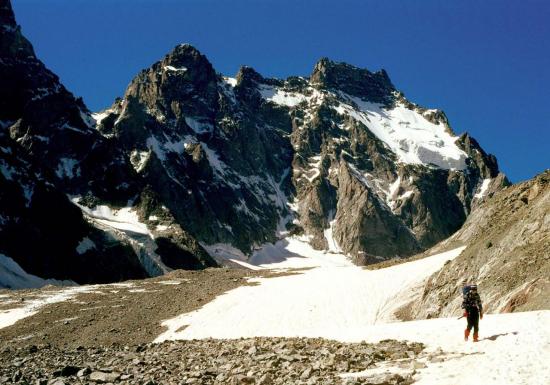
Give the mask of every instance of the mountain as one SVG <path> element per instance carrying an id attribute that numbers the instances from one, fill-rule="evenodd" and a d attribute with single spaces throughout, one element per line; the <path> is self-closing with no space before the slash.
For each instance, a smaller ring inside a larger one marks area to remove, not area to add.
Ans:
<path id="1" fill-rule="evenodd" d="M 455 135 L 442 111 L 419 107 L 397 90 L 384 70 L 374 72 L 324 58 L 315 65 L 310 77 L 290 77 L 284 80 L 265 78 L 250 67 L 242 67 L 234 79 L 218 74 L 206 57 L 190 45 L 183 44 L 133 78 L 124 94 L 107 109 L 95 114 L 61 85 L 58 78 L 36 58 L 31 44 L 22 36 L 8 1 L 0 9 L 0 82 L 0 120 L 5 151 L 0 152 L 2 190 L 0 204 L 2 240 L 0 252 L 31 275 L 79 282 L 101 282 L 158 275 L 177 268 L 198 269 L 218 265 L 226 251 L 248 255 L 264 245 L 291 235 L 307 240 L 315 249 L 346 253 L 358 265 L 391 258 L 410 256 L 428 248 L 456 232 L 488 192 L 496 191 L 509 184 L 492 155 L 487 154 L 469 134 Z M 13 190 L 20 204 L 13 206 L 7 192 Z"/>
<path id="2" fill-rule="evenodd" d="M 140 222 L 138 217 L 160 208 L 153 194 L 138 176 L 116 142 L 100 135 L 95 128 L 95 123 L 81 99 L 77 99 L 63 87 L 57 76 L 50 71 L 36 58 L 32 46 L 22 35 L 9 2 L 2 2 L 0 12 L 0 171 L 0 252 L 28 273 L 42 277 L 75 281 L 79 283 L 108 282 L 160 274 L 172 268 L 212 266 L 216 264 L 197 243 L 175 224 L 171 237 L 156 236 L 143 225 L 141 231 L 135 231 L 136 227 L 128 229 L 127 222 Z M 170 225 L 170 214 L 159 217 Z M 126 217 L 122 219 L 116 210 L 121 208 Z M 78 207 L 70 201 L 79 202 Z"/>
<path id="3" fill-rule="evenodd" d="M 455 136 L 443 112 L 423 108 L 408 101 L 394 86 L 385 71 L 374 72 L 321 58 L 309 78 L 291 77 L 285 80 L 264 78 L 250 67 L 242 67 L 234 79 L 216 73 L 209 61 L 191 45 L 178 45 L 171 53 L 134 77 L 123 96 L 108 109 L 96 115 L 99 130 L 106 138 L 115 138 L 130 158 L 137 173 L 143 176 L 158 194 L 180 224 L 205 245 L 229 244 L 247 253 L 267 242 L 272 242 L 287 234 L 303 235 L 316 248 L 348 253 L 358 263 L 368 263 L 397 256 L 402 257 L 417 253 L 448 237 L 461 227 L 472 207 L 482 200 L 485 192 L 507 185 L 507 180 L 498 170 L 496 159 L 484 152 L 475 140 L 466 134 Z"/>
<path id="4" fill-rule="evenodd" d="M 549 169 L 531 180 L 508 187 L 493 194 L 473 211 L 462 228 L 450 238 L 437 247 L 441 249 L 450 248 L 460 244 L 467 245 L 461 255 L 446 265 L 429 279 L 424 287 L 420 300 L 414 303 L 413 317 L 419 318 L 448 316 L 456 314 L 461 304 L 461 297 L 457 296 L 464 282 L 477 283 L 487 312 L 509 312 L 548 309 L 550 305 L 550 172 Z"/>

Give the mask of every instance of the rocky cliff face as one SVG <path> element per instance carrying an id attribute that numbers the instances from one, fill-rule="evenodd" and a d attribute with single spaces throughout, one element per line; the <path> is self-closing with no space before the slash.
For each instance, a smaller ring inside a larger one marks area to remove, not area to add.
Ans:
<path id="1" fill-rule="evenodd" d="M 247 253 L 256 247 L 290 233 L 303 235 L 317 248 L 347 253 L 359 263 L 368 263 L 387 258 L 408 256 L 433 245 L 458 230 L 487 187 L 501 185 L 495 157 L 486 154 L 468 134 L 458 137 L 452 131 L 443 112 L 420 107 L 410 102 L 394 87 L 385 71 L 373 72 L 323 58 L 318 62 L 309 78 L 293 77 L 283 80 L 265 78 L 249 67 L 243 67 L 234 79 L 216 73 L 206 58 L 190 45 L 180 45 L 164 58 L 139 74 L 130 84 L 123 98 L 116 100 L 112 107 L 96 115 L 99 130 L 105 137 L 118 139 L 138 173 L 157 191 L 178 222 L 205 245 L 228 243 Z"/>
<path id="2" fill-rule="evenodd" d="M 0 12 L 0 171 L 0 252 L 20 265 L 26 272 L 43 277 L 73 280 L 80 283 L 113 281 L 159 274 L 172 268 L 183 267 L 199 268 L 215 264 L 197 242 L 176 224 L 169 231 L 161 232 L 143 225 L 143 232 L 129 230 L 126 222 L 136 223 L 147 222 L 153 212 L 161 210 L 162 206 L 134 170 L 117 143 L 99 134 L 87 108 L 60 84 L 58 77 L 51 72 L 36 58 L 32 46 L 22 35 L 17 25 L 9 2 L 2 2 Z M 167 229 L 174 221 L 169 213 L 158 217 Z M 116 215 L 120 209 L 135 215 L 122 219 Z"/>
<path id="3" fill-rule="evenodd" d="M 151 276 L 176 268 L 201 268 L 217 264 L 205 251 L 226 243 L 248 254 L 261 245 L 291 234 L 304 237 L 316 248 L 346 253 L 359 264 L 412 255 L 437 243 L 457 231 L 488 189 L 498 189 L 505 181 L 493 156 L 487 155 L 469 135 L 456 136 L 442 111 L 426 109 L 408 101 L 393 85 L 386 71 L 374 72 L 321 58 L 308 78 L 292 76 L 285 80 L 265 78 L 249 67 L 242 67 L 234 79 L 218 74 L 204 55 L 189 45 L 181 45 L 133 79 L 122 98 L 116 100 L 111 107 L 94 115 L 59 83 L 58 78 L 37 59 L 29 42 L 21 35 L 8 2 L 1 9 L 0 76 L 3 86 L 0 92 L 0 121 L 16 155 L 36 165 L 40 178 L 57 193 L 68 197 L 78 207 L 75 216 L 116 243 L 131 248 L 129 255 Z M 40 256 L 16 257 L 11 248 L 2 251 L 37 275 L 46 273 L 29 262 Z M 73 275 L 53 272 L 50 278 L 77 279 Z"/>
<path id="4" fill-rule="evenodd" d="M 421 299 L 412 305 L 414 317 L 420 318 L 455 315 L 459 313 L 461 302 L 460 290 L 464 282 L 477 283 L 487 312 L 505 312 L 549 309 L 550 301 L 550 171 L 547 171 L 530 180 L 495 192 L 489 192 L 486 200 L 473 211 L 462 228 L 449 239 L 437 247 L 443 248 L 458 244 L 468 245 L 462 254 L 429 279 L 423 291 Z"/>

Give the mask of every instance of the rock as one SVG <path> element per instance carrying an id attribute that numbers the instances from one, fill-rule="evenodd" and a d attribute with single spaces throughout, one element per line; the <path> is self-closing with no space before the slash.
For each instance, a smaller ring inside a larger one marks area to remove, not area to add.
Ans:
<path id="1" fill-rule="evenodd" d="M 60 378 L 56 378 L 58 379 L 53 379 L 46 384 L 51 385 L 68 385 L 66 381 Z"/>
<path id="2" fill-rule="evenodd" d="M 308 367 L 301 373 L 300 378 L 302 379 L 306 379 L 310 378 L 310 377 L 312 373 L 312 368 L 310 367 Z"/>
<path id="3" fill-rule="evenodd" d="M 98 371 L 93 371 L 95 372 L 90 373 L 89 378 L 90 381 L 94 381 L 100 383 L 105 383 L 114 382 L 118 380 L 120 376 L 120 374 L 116 372 L 112 372 L 110 373 Z"/>
<path id="4" fill-rule="evenodd" d="M 76 375 L 81 369 L 81 368 L 74 366 L 69 365 L 64 367 L 61 370 L 54 372 L 54 376 L 68 377 L 71 376 Z"/>
<path id="5" fill-rule="evenodd" d="M 85 368 L 79 370 L 76 375 L 78 376 L 76 377 L 84 377 L 91 373 L 91 369 L 89 367 L 85 367 Z"/>
<path id="6" fill-rule="evenodd" d="M 15 383 L 19 381 L 22 377 L 23 376 L 21 370 L 17 370 L 12 376 L 11 380 Z"/>
<path id="7" fill-rule="evenodd" d="M 372 363 L 383 360 L 385 356 L 400 351 L 412 350 L 407 343 L 394 341 L 385 341 L 379 344 L 351 344 L 317 339 L 295 338 L 250 338 L 238 340 L 216 340 L 174 341 L 148 345 L 147 349 L 138 354 L 142 363 L 138 365 L 132 365 L 132 356 L 127 356 L 133 347 L 126 348 L 121 345 L 100 346 L 83 350 L 70 350 L 53 346 L 50 350 L 42 349 L 32 355 L 27 355 L 27 350 L 23 349 L 18 353 L 26 355 L 23 366 L 15 367 L 10 364 L 19 357 L 0 355 L 0 375 L 10 374 L 1 381 L 12 383 L 12 377 L 20 376 L 20 384 L 24 378 L 36 380 L 36 373 L 51 373 L 58 367 L 60 362 L 69 362 L 83 366 L 74 377 L 53 378 L 50 382 L 61 381 L 69 383 L 99 383 L 106 384 L 122 382 L 158 384 L 182 383 L 191 384 L 214 383 L 253 384 L 269 385 L 291 383 L 309 384 L 340 383 L 341 364 L 345 362 L 353 363 L 352 370 L 363 370 Z M 247 353 L 253 345 L 263 356 L 272 358 L 263 360 L 254 359 Z M 278 358 L 277 351 L 285 351 L 288 361 Z M 363 355 L 364 350 L 373 353 L 369 356 Z M 74 374 L 74 368 L 66 371 Z M 107 363 L 112 366 L 104 367 Z"/>
<path id="8" fill-rule="evenodd" d="M 273 381 L 271 375 L 268 373 L 264 373 L 260 378 L 258 382 L 258 385 L 272 385 L 273 383 Z"/>

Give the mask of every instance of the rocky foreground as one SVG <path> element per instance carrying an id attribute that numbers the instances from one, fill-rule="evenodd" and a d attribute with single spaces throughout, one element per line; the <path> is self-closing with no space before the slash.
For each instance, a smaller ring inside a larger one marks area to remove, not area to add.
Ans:
<path id="1" fill-rule="evenodd" d="M 249 285 L 248 278 L 254 276 L 270 276 L 276 274 L 271 272 L 254 273 L 246 270 L 228 269 L 207 269 L 200 271 L 192 271 L 178 270 L 157 278 L 124 282 L 110 285 L 93 285 L 67 288 L 47 287 L 37 290 L 8 290 L 0 291 L 0 327 L 4 312 L 16 309 L 33 309 L 37 312 L 7 327 L 0 328 L 0 351 L 6 347 L 48 344 L 63 350 L 73 349 L 79 346 L 87 347 L 136 344 L 143 344 L 151 342 L 164 331 L 161 321 L 198 309 L 218 296 L 241 285 Z M 53 303 L 50 298 L 65 294 L 65 300 Z"/>
<path id="2" fill-rule="evenodd" d="M 163 277 L 108 285 L 98 285 L 67 288 L 48 287 L 37 290 L 0 291 L 0 315 L 15 309 L 33 308 L 36 312 L 0 330 L 0 384 L 99 384 L 103 383 L 140 384 L 331 384 L 345 383 L 410 384 L 417 365 L 424 365 L 415 360 L 419 356 L 425 357 L 422 344 L 400 342 L 389 340 L 377 344 L 357 343 L 343 343 L 325 339 L 287 338 L 256 338 L 232 340 L 220 339 L 177 341 L 154 344 L 153 340 L 166 329 L 161 325 L 163 320 L 198 309 L 217 296 L 241 285 L 251 285 L 250 277 L 296 274 L 300 271 L 273 272 L 224 269 L 209 269 L 202 271 L 175 271 Z M 379 364 L 402 367 L 406 371 L 395 374 L 373 375 L 358 379 L 342 378 L 340 374 L 361 372 Z M 39 305 L 38 303 L 61 293 L 68 293 L 63 301 Z"/>
<path id="3" fill-rule="evenodd" d="M 24 348 L 5 348 L 0 355 L 0 384 L 99 384 L 106 383 L 131 384 L 308 384 L 411 384 L 415 367 L 414 358 L 423 352 L 422 344 L 387 340 L 375 345 L 364 343 L 349 344 L 320 339 L 288 338 L 257 338 L 236 340 L 197 340 L 123 346 L 117 344 L 107 347 L 83 348 L 64 350 L 47 345 L 31 346 Z M 399 361 L 402 367 L 409 368 L 408 374 L 401 375 L 388 373 L 359 378 L 341 378 L 340 373 L 359 372 L 388 361 Z"/>

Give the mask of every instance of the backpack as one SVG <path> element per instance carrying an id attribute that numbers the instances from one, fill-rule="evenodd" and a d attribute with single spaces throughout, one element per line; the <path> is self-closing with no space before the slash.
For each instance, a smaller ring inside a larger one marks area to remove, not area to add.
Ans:
<path id="1" fill-rule="evenodd" d="M 463 298 L 464 300 L 467 297 L 471 290 L 471 289 L 475 287 L 477 290 L 477 285 L 473 284 L 469 284 L 471 285 L 465 285 L 462 290 Z"/>
<path id="2" fill-rule="evenodd" d="M 479 295 L 475 296 L 473 292 L 472 294 L 472 290 L 474 287 L 477 291 L 477 285 L 473 284 L 469 285 L 465 285 L 462 290 L 463 296 L 463 308 L 474 307 L 478 308 L 478 303 Z"/>

